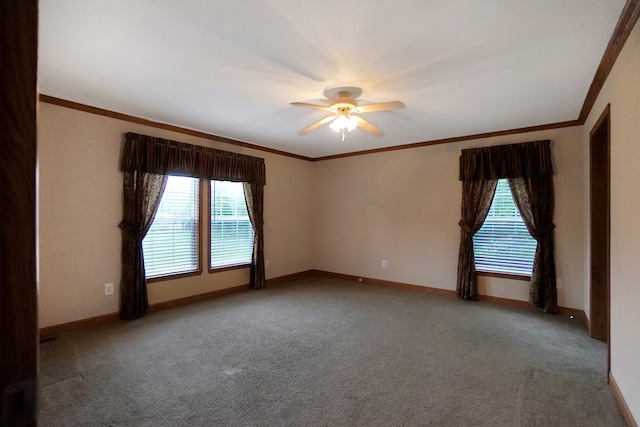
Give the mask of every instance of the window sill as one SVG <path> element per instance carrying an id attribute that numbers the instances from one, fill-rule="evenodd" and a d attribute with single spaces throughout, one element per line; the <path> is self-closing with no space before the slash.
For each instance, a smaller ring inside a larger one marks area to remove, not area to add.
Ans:
<path id="1" fill-rule="evenodd" d="M 197 276 L 202 274 L 202 268 L 194 271 L 190 272 L 169 275 L 150 278 L 147 278 L 147 283 L 152 283 L 171 280 L 179 279 L 189 277 Z"/>
<path id="2" fill-rule="evenodd" d="M 502 273 L 482 271 L 475 271 L 478 276 L 492 277 L 515 280 L 527 281 L 531 281 L 531 276 L 506 273 Z"/>
<path id="3" fill-rule="evenodd" d="M 247 268 L 251 267 L 250 263 L 246 264 L 240 264 L 217 267 L 213 268 L 209 267 L 208 271 L 211 275 L 211 273 L 216 273 L 225 271 L 232 270 Z"/>

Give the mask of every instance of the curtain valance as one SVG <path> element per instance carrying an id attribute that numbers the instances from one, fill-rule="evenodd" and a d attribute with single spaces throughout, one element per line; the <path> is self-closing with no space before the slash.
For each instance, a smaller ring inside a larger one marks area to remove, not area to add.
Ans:
<path id="1" fill-rule="evenodd" d="M 167 175 L 172 174 L 212 180 L 225 180 L 262 185 L 266 185 L 265 159 L 185 143 L 133 133 L 130 132 L 126 134 L 121 166 L 122 171 L 138 171 L 148 173 Z"/>
<path id="2" fill-rule="evenodd" d="M 509 178 L 530 177 L 553 174 L 549 139 L 531 142 L 469 149 L 463 149 L 460 158 L 460 180 L 492 180 L 503 178 Z"/>

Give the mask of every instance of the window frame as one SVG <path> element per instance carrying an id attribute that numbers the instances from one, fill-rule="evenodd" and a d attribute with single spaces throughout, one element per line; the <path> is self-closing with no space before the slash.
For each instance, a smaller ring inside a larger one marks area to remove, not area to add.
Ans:
<path id="1" fill-rule="evenodd" d="M 211 243 L 212 234 L 211 219 L 211 205 L 212 207 L 211 193 L 212 181 L 226 181 L 224 180 L 207 180 L 207 186 L 208 202 L 206 208 L 206 214 L 208 230 L 207 241 L 207 259 L 208 273 L 210 274 L 239 269 L 250 268 L 252 264 L 252 260 L 247 263 L 240 263 L 231 265 L 227 265 L 219 267 L 211 267 L 212 246 Z M 244 185 L 244 181 L 240 183 Z M 253 229 L 253 224 L 251 224 L 251 225 Z"/>
<path id="2" fill-rule="evenodd" d="M 201 275 L 203 271 L 202 264 L 202 234 L 203 210 L 202 208 L 204 200 L 203 193 L 204 195 L 204 180 L 196 177 L 190 177 L 198 181 L 198 229 L 197 233 L 198 237 L 197 252 L 197 269 L 191 271 L 179 273 L 162 275 L 151 278 L 146 278 L 147 283 L 153 283 Z M 181 176 L 179 175 L 167 174 L 168 177 L 175 176 Z"/>
<path id="3" fill-rule="evenodd" d="M 485 270 L 478 270 L 476 267 L 476 276 L 490 277 L 514 280 L 527 281 L 531 281 L 532 273 L 528 274 L 530 275 L 523 274 Z M 518 209 L 512 194 L 511 193 L 512 200 L 517 209 Z M 492 200 L 490 208 L 493 206 L 493 198 Z M 475 262 L 475 250 L 474 252 L 474 264 Z M 531 238 L 535 240 L 532 235 Z M 534 256 L 534 262 L 535 260 L 535 254 Z"/>
<path id="4" fill-rule="evenodd" d="M 531 275 L 520 275 L 512 273 L 501 273 L 488 271 L 476 270 L 476 275 L 479 276 L 487 277 L 500 278 L 514 280 L 527 281 L 527 282 L 531 281 Z"/>

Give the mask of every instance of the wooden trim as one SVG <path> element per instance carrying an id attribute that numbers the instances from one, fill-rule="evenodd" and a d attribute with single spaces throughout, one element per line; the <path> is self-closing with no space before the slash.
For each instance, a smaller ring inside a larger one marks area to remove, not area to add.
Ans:
<path id="1" fill-rule="evenodd" d="M 311 270 L 306 274 L 314 276 L 321 276 L 341 279 L 363 283 L 389 287 L 405 289 L 450 297 L 456 297 L 456 291 L 447 289 L 437 288 L 384 280 L 339 273 L 330 272 L 321 270 Z M 509 299 L 487 295 L 478 295 L 478 301 L 502 305 L 532 311 L 539 311 L 527 301 Z M 577 309 L 563 307 L 559 307 L 559 315 L 566 316 L 573 316 L 580 319 L 586 328 L 588 324 L 588 320 L 584 311 Z"/>
<path id="2" fill-rule="evenodd" d="M 357 276 L 346 274 L 332 272 L 321 270 L 311 269 L 313 270 L 309 270 L 309 274 L 313 276 L 322 276 L 326 277 L 342 279 L 346 280 L 363 282 L 365 278 Z"/>
<path id="3" fill-rule="evenodd" d="M 599 65 L 584 102 L 578 120 L 581 125 L 585 123 L 601 90 L 617 59 L 624 45 L 640 16 L 640 0 L 627 0 L 612 36 Z"/>
<path id="4" fill-rule="evenodd" d="M 61 324 L 40 328 L 39 333 L 40 341 L 48 340 L 61 333 L 83 327 L 88 327 L 115 321 L 119 321 L 119 313 L 115 312 L 102 315 L 69 322 Z M 223 289 L 163 302 L 152 304 L 149 308 L 149 312 L 157 311 L 192 303 L 206 300 L 251 289 L 248 284 Z M 273 278 L 266 280 L 267 284 L 272 285 L 283 282 L 300 279 L 309 276 L 309 271 L 302 272 Z"/>
<path id="5" fill-rule="evenodd" d="M 611 154 L 611 104 L 607 104 L 589 134 L 589 196 L 590 222 L 589 226 L 590 240 L 589 284 L 590 310 L 589 331 L 590 337 L 607 341 L 607 373 L 611 373 L 611 341 L 610 337 L 611 299 L 611 281 L 610 276 L 611 254 L 610 248 L 611 240 Z"/>
<path id="6" fill-rule="evenodd" d="M 40 342 L 49 340 L 62 333 L 81 328 L 94 326 L 119 320 L 119 313 L 117 312 L 97 316 L 83 319 L 65 323 L 41 328 L 39 329 Z"/>
<path id="7" fill-rule="evenodd" d="M 620 409 L 624 419 L 628 427 L 638 427 L 638 424 L 632 414 L 627 404 L 625 399 L 618 386 L 612 373 L 610 371 L 608 378 L 612 393 L 614 398 Z"/>
<path id="8" fill-rule="evenodd" d="M 296 273 L 271 278 L 266 280 L 266 285 L 271 286 L 315 276 L 334 278 L 379 286 L 403 289 L 450 297 L 455 297 L 457 293 L 453 290 L 417 285 L 359 276 L 312 269 Z M 119 314 L 116 312 L 57 325 L 40 328 L 40 340 L 50 339 L 58 334 L 81 327 L 86 327 L 113 321 L 119 321 Z M 153 312 L 215 298 L 251 289 L 248 284 L 238 286 L 153 304 L 149 308 L 149 312 Z M 529 302 L 484 295 L 480 295 L 478 300 L 508 306 L 521 308 L 533 311 L 538 311 Z M 586 320 L 583 310 L 560 307 L 560 315 L 571 315 Z"/>
<path id="9" fill-rule="evenodd" d="M 609 329 L 610 247 L 610 124 L 610 104 L 608 104 L 603 111 L 589 133 L 589 178 L 590 240 L 591 252 L 589 269 L 590 277 L 590 310 L 591 328 L 590 333 L 592 337 L 608 342 Z"/>
<path id="10" fill-rule="evenodd" d="M 590 324 L 588 319 L 584 310 L 577 309 L 564 307 L 558 307 L 559 312 L 558 313 L 559 315 L 569 317 L 573 316 L 575 318 L 579 319 L 582 323 L 587 331 L 589 330 Z"/>
<path id="11" fill-rule="evenodd" d="M 250 290 L 249 284 L 237 286 L 209 292 L 190 296 L 168 301 L 156 303 L 149 306 L 149 311 L 152 312 L 163 310 L 180 306 L 193 303 L 207 300 L 243 291 Z"/>
<path id="12" fill-rule="evenodd" d="M 236 265 L 231 265 L 222 267 L 208 268 L 208 272 L 209 274 L 213 274 L 226 271 L 241 269 L 250 268 L 252 264 L 238 264 Z M 210 250 L 211 245 L 207 245 L 209 246 L 209 252 Z M 208 259 L 210 260 L 210 253 Z"/>
<path id="13" fill-rule="evenodd" d="M 490 277 L 508 279 L 512 280 L 531 281 L 531 276 L 520 275 L 503 273 L 492 272 L 482 271 L 476 271 L 477 276 Z"/>
<path id="14" fill-rule="evenodd" d="M 379 286 L 389 287 L 393 288 L 404 289 L 426 293 L 430 294 L 443 296 L 450 297 L 456 297 L 456 291 L 452 290 L 423 286 L 383 280 L 370 278 L 365 279 L 367 280 L 363 279 L 363 283 L 367 283 Z"/>
<path id="15" fill-rule="evenodd" d="M 181 273 L 177 274 L 172 274 L 161 276 L 149 278 L 147 280 L 147 284 L 173 280 L 185 278 L 198 276 L 202 274 L 202 270 L 198 269 L 190 272 Z"/>
<path id="16" fill-rule="evenodd" d="M 122 113 L 116 112 L 71 101 L 43 94 L 40 94 L 40 101 L 51 104 L 72 109 L 137 124 L 197 137 L 223 143 L 270 153 L 299 159 L 308 161 L 312 160 L 311 158 L 275 149 L 260 146 L 250 143 L 190 129 L 165 123 L 158 122 Z"/>
<path id="17" fill-rule="evenodd" d="M 513 307 L 530 311 L 539 311 L 538 309 L 527 301 L 517 300 L 486 295 L 478 295 L 478 301 Z M 588 321 L 585 313 L 583 310 L 564 307 L 558 307 L 558 313 L 560 316 L 571 317 L 579 319 L 586 329 L 588 328 Z"/>
<path id="18" fill-rule="evenodd" d="M 308 271 L 311 276 L 320 276 L 340 279 L 352 281 L 364 282 L 365 278 L 353 275 L 348 274 L 338 273 L 321 270 L 312 269 Z"/>
<path id="19" fill-rule="evenodd" d="M 40 101 L 50 104 L 138 124 L 207 139 L 215 141 L 285 156 L 307 161 L 319 161 L 391 151 L 423 147 L 427 146 L 458 142 L 538 131 L 578 126 L 583 124 L 576 120 L 506 130 L 435 140 L 412 143 L 376 149 L 367 150 L 313 158 L 261 146 L 216 135 L 158 122 L 83 104 L 43 94 L 40 94 Z"/>
<path id="20" fill-rule="evenodd" d="M 404 283 L 372 278 L 339 273 L 335 273 L 321 270 L 310 270 L 310 275 L 321 276 L 341 279 L 380 286 L 404 289 L 451 297 L 456 295 L 455 291 L 451 290 Z"/>
<path id="21" fill-rule="evenodd" d="M 592 137 L 598 131 L 600 127 L 605 121 L 605 120 L 608 121 L 607 125 L 609 128 L 610 122 L 610 115 L 611 105 L 610 103 L 605 106 L 604 110 L 603 111 L 590 131 L 589 136 Z M 610 130 L 609 132 L 609 140 L 610 138 Z"/>
<path id="22" fill-rule="evenodd" d="M 517 308 L 529 311 L 537 311 L 537 309 L 527 301 L 517 300 L 499 297 L 487 295 L 478 295 L 478 301 L 483 302 Z"/>
<path id="23" fill-rule="evenodd" d="M 94 326 L 115 321 L 119 321 L 119 313 L 115 312 L 99 316 L 92 317 L 70 322 L 52 326 L 46 327 L 40 329 L 40 341 L 48 340 L 59 334 L 80 328 Z M 153 312 L 192 303 L 206 300 L 250 289 L 248 284 L 246 284 L 205 293 L 163 302 L 152 304 L 149 307 L 149 312 Z"/>
<path id="24" fill-rule="evenodd" d="M 59 334 L 80 328 L 89 327 L 111 322 L 120 321 L 118 312 L 77 320 L 52 326 L 40 328 L 40 341 L 49 340 Z M 192 303 L 206 300 L 250 289 L 248 284 L 209 292 L 205 293 L 163 302 L 150 304 L 148 312 L 153 312 Z"/>
<path id="25" fill-rule="evenodd" d="M 450 138 L 420 142 L 368 150 L 359 151 L 328 156 L 319 157 L 310 159 L 312 161 L 321 161 L 347 157 L 401 150 L 443 144 L 467 141 L 479 139 L 526 133 L 545 130 L 557 129 L 582 125 L 578 120 L 572 120 L 561 122 L 499 131 L 490 132 Z"/>
<path id="26" fill-rule="evenodd" d="M 281 284 L 287 282 L 295 281 L 309 277 L 312 273 L 313 270 L 304 271 L 287 275 L 277 277 L 265 280 L 265 286 L 269 286 Z"/>

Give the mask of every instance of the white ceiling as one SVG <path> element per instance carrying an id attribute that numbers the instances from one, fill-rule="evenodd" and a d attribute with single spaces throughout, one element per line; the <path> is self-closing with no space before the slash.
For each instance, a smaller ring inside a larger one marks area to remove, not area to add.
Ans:
<path id="1" fill-rule="evenodd" d="M 576 119 L 626 0 L 352 0 L 348 1 L 252 0 L 40 0 L 39 90 L 43 94 L 305 156 L 316 157 L 572 120 Z M 348 134 L 345 141 L 326 126 L 303 137 L 296 132 L 325 117 L 323 111 L 290 106 L 289 101 L 321 103 L 325 87 L 342 83 L 362 87 L 361 104 L 399 100 L 407 106 L 404 110 L 369 113 L 362 116 L 386 132 L 382 137 L 371 136 L 358 128 Z"/>

